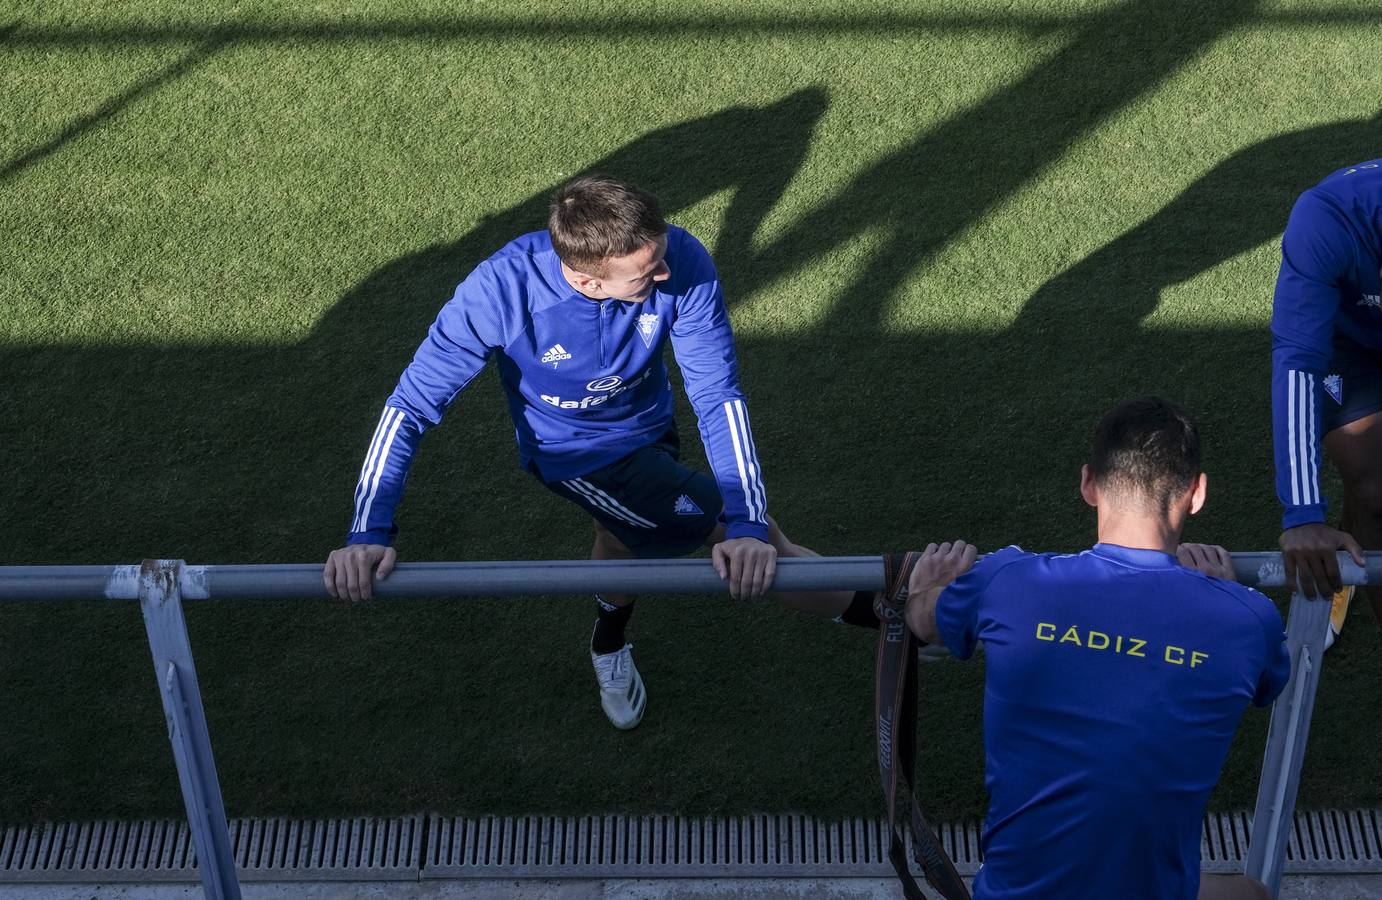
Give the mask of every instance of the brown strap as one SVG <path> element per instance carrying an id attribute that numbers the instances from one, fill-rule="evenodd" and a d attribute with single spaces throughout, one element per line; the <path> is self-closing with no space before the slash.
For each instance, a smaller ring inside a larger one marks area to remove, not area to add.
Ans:
<path id="1" fill-rule="evenodd" d="M 947 900 L 970 900 L 969 892 L 920 810 L 915 791 L 915 771 L 917 712 L 917 682 L 914 639 L 904 620 L 910 574 L 922 554 L 911 552 L 899 557 L 885 556 L 885 590 L 874 599 L 880 622 L 876 672 L 875 703 L 879 770 L 888 814 L 889 858 L 903 886 L 906 900 L 925 900 L 925 895 L 908 868 L 902 834 L 898 827 L 896 815 L 899 786 L 905 786 L 911 801 L 909 822 L 913 843 L 913 854 L 926 880 Z"/>

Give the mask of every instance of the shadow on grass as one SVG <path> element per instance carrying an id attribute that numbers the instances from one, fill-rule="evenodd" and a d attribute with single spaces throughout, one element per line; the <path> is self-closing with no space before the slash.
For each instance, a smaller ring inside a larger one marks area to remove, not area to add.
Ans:
<path id="1" fill-rule="evenodd" d="M 96 110 L 75 120 L 53 138 L 21 154 L 0 167 L 0 184 L 10 180 L 32 166 L 39 163 L 72 141 L 96 128 L 117 115 L 126 108 L 202 65 L 224 45 L 218 41 L 211 41 L 194 48 L 170 64 L 157 70 L 103 103 Z M 7 31 L 0 28 L 0 42 L 6 38 Z M 14 32 L 18 24 L 9 26 L 8 32 Z"/>
<path id="2" fill-rule="evenodd" d="M 1337 122 L 1283 134 L 1244 149 L 1218 164 L 1167 206 L 1043 286 L 1022 309 L 1014 331 L 1031 336 L 1050 358 L 1068 354 L 1069 323 L 1083 320 L 1116 334 L 1134 329 L 1156 309 L 1161 292 L 1280 235 L 1290 209 L 1301 192 L 1338 167 L 1371 157 L 1382 145 L 1382 113 L 1370 117 Z M 1271 285 L 1245 286 L 1244 303 L 1268 303 Z"/>
<path id="3" fill-rule="evenodd" d="M 1266 407 L 1269 336 L 1259 330 L 1143 329 L 1161 289 L 1279 233 L 1295 193 L 1331 168 L 1370 155 L 1378 121 L 1346 122 L 1272 140 L 1229 158 L 1158 214 L 1043 286 L 1011 329 L 997 334 L 895 334 L 882 327 L 888 301 L 955 237 L 1040 174 L 1083 135 L 1153 88 L 1258 8 L 1245 0 L 1213 4 L 1146 0 L 1119 6 L 1085 21 L 1069 45 L 1013 84 L 878 162 L 761 250 L 753 239 L 804 158 L 827 97 L 805 88 L 763 108 L 735 108 L 645 135 L 592 167 L 635 179 L 661 196 L 670 216 L 724 190 L 733 192 L 714 251 L 732 296 L 760 291 L 879 225 L 886 237 L 820 327 L 802 335 L 740 339 L 740 355 L 777 516 L 797 539 L 830 553 L 866 553 L 960 534 L 988 547 L 1016 541 L 1040 549 L 1086 545 L 1092 526 L 1073 489 L 1093 418 L 1116 399 L 1153 390 L 1184 401 L 1206 421 L 1215 492 L 1200 535 L 1237 546 L 1267 546 L 1275 531 Z M 752 607 L 727 613 L 721 599 L 646 602 L 634 627 L 653 701 L 644 727 L 615 735 L 600 718 L 583 649 L 590 604 L 582 599 L 452 603 L 195 605 L 189 612 L 227 803 L 235 812 L 688 810 L 693 812 L 794 809 L 868 815 L 876 809 L 868 713 L 870 644 L 858 634 Z M 478 225 L 469 235 L 392 262 L 366 279 L 297 347 L 0 349 L 1 411 L 13 490 L 0 538 L 16 562 L 91 563 L 165 554 L 197 562 L 318 560 L 341 539 L 357 468 L 380 405 L 441 302 L 476 261 L 544 220 L 545 191 Z M 1 610 L 0 820 L 179 809 L 137 611 L 57 604 Z M 470 388 L 421 454 L 401 517 L 407 559 L 584 556 L 588 525 L 515 467 L 510 425 L 494 377 Z M 1317 712 L 1302 802 L 1354 806 L 1378 801 L 1377 726 L 1352 724 L 1339 685 L 1382 680 L 1377 629 L 1355 628 L 1331 660 Z M 932 814 L 945 818 L 981 810 L 980 667 L 940 666 L 924 696 Z M 1266 719 L 1254 716 L 1235 745 L 1219 804 L 1247 806 L 1254 787 Z M 1269 285 L 1244 287 L 1263 304 Z M 48 371 L 78 374 L 50 385 Z"/>

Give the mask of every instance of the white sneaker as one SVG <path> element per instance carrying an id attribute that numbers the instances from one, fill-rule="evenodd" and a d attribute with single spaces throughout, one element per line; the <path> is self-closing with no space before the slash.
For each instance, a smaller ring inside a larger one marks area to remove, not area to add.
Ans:
<path id="1" fill-rule="evenodd" d="M 606 654 L 590 654 L 601 693 L 601 705 L 612 724 L 618 729 L 632 729 L 640 723 L 646 706 L 646 693 L 643 682 L 632 660 L 632 644 L 626 644 L 621 650 Z"/>

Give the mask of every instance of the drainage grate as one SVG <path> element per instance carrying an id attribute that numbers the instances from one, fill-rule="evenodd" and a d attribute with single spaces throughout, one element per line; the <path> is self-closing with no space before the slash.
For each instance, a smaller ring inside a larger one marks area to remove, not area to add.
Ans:
<path id="1" fill-rule="evenodd" d="M 827 877 L 888 876 L 893 873 L 886 857 L 886 824 L 878 820 L 821 821 L 807 816 L 779 815 L 722 819 L 661 816 L 432 818 L 423 878 L 682 877 Z M 1300 812 L 1288 847 L 1286 870 L 1292 874 L 1382 872 L 1382 810 Z M 1201 845 L 1203 866 L 1210 871 L 1242 871 L 1250 832 L 1249 812 L 1206 816 Z M 938 835 L 962 875 L 973 876 L 982 861 L 977 825 L 939 824 Z"/>
<path id="2" fill-rule="evenodd" d="M 1382 870 L 1382 810 L 1365 811 L 1319 811 L 1298 814 L 1295 818 L 1293 831 L 1287 846 L 1287 870 L 1319 872 L 1355 871 L 1355 866 L 1365 862 L 1374 870 Z"/>
<path id="3" fill-rule="evenodd" d="M 417 880 L 422 851 L 422 817 L 383 820 L 362 818 L 329 820 L 239 819 L 229 821 L 230 839 L 241 879 L 248 881 L 337 880 Z M 186 822 L 140 821 L 45 825 L 7 829 L 0 837 L 0 882 L 80 882 L 97 881 L 178 882 L 197 881 L 195 852 Z"/>
<path id="4" fill-rule="evenodd" d="M 885 823 L 870 818 L 831 822 L 801 815 L 763 815 L 727 818 L 693 818 L 674 816 L 551 816 L 455 818 L 435 816 L 425 818 L 312 820 L 242 819 L 230 822 L 230 836 L 241 878 L 246 881 L 418 880 L 467 878 L 754 877 L 889 877 Z M 165 821 L 14 826 L 0 834 L 0 883 L 47 882 L 51 883 L 197 881 L 195 855 L 186 823 Z M 1297 874 L 1382 872 L 1382 810 L 1299 812 L 1288 843 L 1286 871 Z M 1213 871 L 1241 871 L 1248 845 L 1250 813 L 1211 815 L 1204 820 L 1201 849 L 1204 868 Z M 962 874 L 973 875 L 981 862 L 977 826 L 969 824 L 938 824 L 940 840 Z"/>
<path id="5" fill-rule="evenodd" d="M 1382 810 L 1355 810 L 1351 811 L 1318 811 L 1297 813 L 1287 844 L 1285 871 L 1300 874 L 1382 872 Z M 1203 867 L 1212 871 L 1240 871 L 1247 852 L 1251 815 L 1245 812 L 1206 817 L 1201 846 Z"/>
<path id="6" fill-rule="evenodd" d="M 488 817 L 468 819 L 432 817 L 424 878 L 493 877 L 596 877 L 628 874 L 640 877 L 677 877 L 732 874 L 774 876 L 814 875 L 821 876 L 888 875 L 884 822 L 860 819 L 827 823 L 806 816 L 782 815 L 727 818 L 691 818 L 671 816 Z"/>
<path id="7" fill-rule="evenodd" d="M 1251 813 L 1237 812 L 1228 814 L 1206 815 L 1201 836 L 1201 864 L 1203 869 L 1212 872 L 1241 872 L 1248 852 L 1248 840 L 1251 824 Z"/>

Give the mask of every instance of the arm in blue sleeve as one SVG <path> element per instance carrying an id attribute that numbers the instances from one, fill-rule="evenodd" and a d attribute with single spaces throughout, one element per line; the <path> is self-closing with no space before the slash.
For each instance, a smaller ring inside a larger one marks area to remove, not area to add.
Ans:
<path id="1" fill-rule="evenodd" d="M 482 370 L 493 349 L 503 345 L 504 318 L 497 287 L 483 265 L 458 287 L 452 299 L 444 306 L 386 404 L 365 459 L 355 493 L 354 512 L 347 543 L 391 544 L 398 529 L 393 520 L 414 454 L 425 430 L 439 423 L 444 412 L 457 395 Z"/>
<path id="2" fill-rule="evenodd" d="M 1269 706 L 1287 686 L 1291 672 L 1291 663 L 1283 625 L 1279 614 L 1266 598 L 1262 596 L 1263 606 L 1270 612 L 1262 616 L 1263 630 L 1266 649 L 1266 663 L 1256 686 L 1253 704 L 1261 707 Z"/>
<path id="3" fill-rule="evenodd" d="M 767 541 L 766 493 L 744 398 L 739 382 L 733 336 L 718 276 L 707 250 L 693 237 L 683 231 L 674 276 L 689 286 L 680 299 L 671 335 L 675 356 L 684 377 L 687 394 L 697 415 L 701 437 L 724 504 L 727 538 L 752 537 Z"/>
<path id="4" fill-rule="evenodd" d="M 1324 521 L 1326 504 L 1320 490 L 1321 432 L 1321 409 L 1324 398 L 1323 376 L 1331 358 L 1335 316 L 1340 302 L 1342 283 L 1352 263 L 1353 248 L 1349 228 L 1340 210 L 1310 190 L 1299 199 L 1288 221 L 1282 244 L 1282 262 L 1273 300 L 1272 404 L 1273 436 L 1277 494 L 1284 507 L 1283 528 Z"/>
<path id="5" fill-rule="evenodd" d="M 397 528 L 393 522 L 393 513 L 400 500 L 412 457 L 419 443 L 424 427 L 404 410 L 386 405 L 367 452 L 354 495 L 354 514 L 346 544 L 392 544 Z"/>
<path id="6" fill-rule="evenodd" d="M 1009 546 L 981 558 L 969 571 L 956 579 L 941 592 L 936 603 L 936 624 L 943 643 L 956 659 L 965 660 L 971 656 L 982 636 L 981 607 L 985 594 L 998 572 L 1010 564 L 1031 555 L 1015 546 Z"/>

